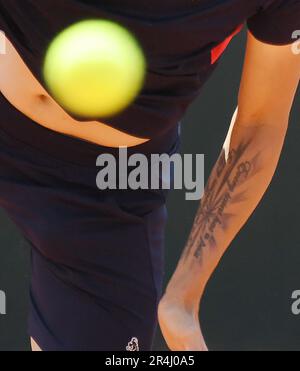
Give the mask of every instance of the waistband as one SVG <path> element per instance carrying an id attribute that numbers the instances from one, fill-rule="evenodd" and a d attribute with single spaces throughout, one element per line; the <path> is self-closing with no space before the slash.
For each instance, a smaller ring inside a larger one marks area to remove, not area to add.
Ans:
<path id="1" fill-rule="evenodd" d="M 42 152 L 60 160 L 84 166 L 95 166 L 95 162 L 98 156 L 104 153 L 111 154 L 117 157 L 119 154 L 119 149 L 99 145 L 53 131 L 38 124 L 23 114 L 8 102 L 4 96 L 0 92 L 0 129 L 19 142 L 32 147 Z M 180 123 L 178 123 L 167 132 L 160 136 L 144 144 L 134 147 L 128 148 L 128 156 L 137 153 L 141 153 L 147 156 L 153 154 L 172 153 L 174 149 L 178 146 L 180 134 Z"/>

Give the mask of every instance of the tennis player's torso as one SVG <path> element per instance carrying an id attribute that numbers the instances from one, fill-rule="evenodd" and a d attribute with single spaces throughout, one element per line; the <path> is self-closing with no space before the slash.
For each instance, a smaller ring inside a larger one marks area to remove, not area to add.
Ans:
<path id="1" fill-rule="evenodd" d="M 0 91 L 12 105 L 37 123 L 52 130 L 109 147 L 135 146 L 165 133 L 180 121 L 190 104 L 197 96 L 201 88 L 215 69 L 216 63 L 226 48 L 227 43 L 249 16 L 255 13 L 258 1 L 250 2 L 242 0 L 178 0 L 154 1 L 134 0 L 88 0 L 84 1 L 66 0 L 23 0 L 14 3 L 6 2 L 0 3 L 0 27 L 7 35 L 7 53 L 0 56 Z M 80 122 L 68 115 L 49 95 L 43 87 L 41 74 L 43 58 L 46 49 L 55 34 L 73 22 L 92 17 L 108 18 L 121 23 L 132 31 L 139 39 L 145 51 L 148 64 L 148 74 L 144 89 L 136 101 L 124 113 L 108 121 Z"/>
<path id="2" fill-rule="evenodd" d="M 6 53 L 0 56 L 0 92 L 4 95 L 8 102 L 24 114 L 37 123 L 49 129 L 108 147 L 130 146 L 135 146 L 145 142 L 145 140 L 132 136 L 128 135 L 99 122 L 83 122 L 77 121 L 70 116 L 54 101 L 43 87 L 30 71 L 10 41 L 7 38 L 5 42 Z"/>

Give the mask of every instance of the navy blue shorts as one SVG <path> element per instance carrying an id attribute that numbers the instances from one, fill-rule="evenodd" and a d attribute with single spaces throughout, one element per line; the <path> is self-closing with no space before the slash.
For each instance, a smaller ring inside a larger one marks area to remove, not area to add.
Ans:
<path id="1" fill-rule="evenodd" d="M 107 153 L 109 149 L 50 131 L 36 124 L 8 104 L 0 94 L 0 205 L 14 222 L 32 247 L 32 274 L 30 298 L 29 334 L 44 351 L 104 351 L 151 350 L 157 323 L 157 307 L 162 291 L 164 264 L 164 232 L 166 221 L 165 193 L 161 191 L 100 191 L 96 186 L 96 158 L 102 153 Z M 172 152 L 176 150 L 178 141 L 178 128 L 172 133 L 133 150 L 147 154 Z"/>

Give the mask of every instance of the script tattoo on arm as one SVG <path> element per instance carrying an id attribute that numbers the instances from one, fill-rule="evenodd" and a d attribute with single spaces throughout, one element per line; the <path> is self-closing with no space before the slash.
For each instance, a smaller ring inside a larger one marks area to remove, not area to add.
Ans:
<path id="1" fill-rule="evenodd" d="M 228 206 L 235 204 L 240 203 L 247 199 L 247 191 L 239 191 L 239 187 L 256 174 L 259 170 L 258 165 L 259 153 L 249 160 L 245 159 L 247 150 L 251 144 L 251 139 L 248 142 L 240 144 L 236 149 L 231 149 L 227 161 L 225 152 L 224 150 L 221 154 L 206 187 L 205 193 L 198 211 L 192 231 L 182 258 L 184 260 L 191 257 L 195 258 L 201 265 L 203 256 L 203 251 L 208 248 L 213 249 L 217 247 L 217 243 L 215 235 L 217 228 L 221 228 L 226 231 L 229 221 L 234 215 L 228 212 Z"/>

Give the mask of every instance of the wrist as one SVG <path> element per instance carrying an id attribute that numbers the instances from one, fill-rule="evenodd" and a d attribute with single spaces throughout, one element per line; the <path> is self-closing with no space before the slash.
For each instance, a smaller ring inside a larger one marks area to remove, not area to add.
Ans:
<path id="1" fill-rule="evenodd" d="M 171 281 L 166 290 L 164 298 L 170 305 L 174 304 L 175 305 L 179 305 L 189 312 L 198 315 L 202 296 L 202 294 L 198 292 L 194 292 L 185 288 L 181 286 L 173 285 Z"/>

